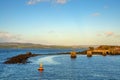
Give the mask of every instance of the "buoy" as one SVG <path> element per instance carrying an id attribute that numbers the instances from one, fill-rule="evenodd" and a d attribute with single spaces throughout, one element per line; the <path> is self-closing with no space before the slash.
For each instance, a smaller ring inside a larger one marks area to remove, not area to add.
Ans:
<path id="1" fill-rule="evenodd" d="M 38 69 L 41 73 L 44 69 L 42 63 L 41 63 L 39 68 Z"/>

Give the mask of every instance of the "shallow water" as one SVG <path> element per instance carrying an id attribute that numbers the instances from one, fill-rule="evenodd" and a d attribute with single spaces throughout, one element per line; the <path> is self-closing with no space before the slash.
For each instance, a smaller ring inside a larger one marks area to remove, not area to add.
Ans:
<path id="1" fill-rule="evenodd" d="M 68 50 L 62 49 L 53 49 L 51 50 L 47 49 L 41 50 L 43 49 L 37 49 L 33 50 L 29 49 L 25 50 L 20 49 L 18 50 L 10 50 L 8 53 L 6 50 L 2 51 L 4 49 L 0 49 L 0 80 L 120 80 L 120 56 L 93 56 L 92 58 L 88 58 L 84 55 L 78 55 L 76 59 L 71 59 L 69 55 L 62 55 L 40 56 L 32 57 L 27 60 L 31 62 L 32 63 L 22 64 L 3 64 L 2 61 L 3 63 L 6 59 L 6 58 L 23 53 L 24 53 L 27 51 L 31 51 L 32 53 L 47 54 L 59 52 L 66 52 L 72 50 L 70 49 L 66 49 Z M 42 62 L 45 70 L 42 72 L 40 72 L 36 69 L 38 69 L 40 61 L 41 62 Z M 81 52 L 81 49 L 77 49 L 80 50 Z"/>

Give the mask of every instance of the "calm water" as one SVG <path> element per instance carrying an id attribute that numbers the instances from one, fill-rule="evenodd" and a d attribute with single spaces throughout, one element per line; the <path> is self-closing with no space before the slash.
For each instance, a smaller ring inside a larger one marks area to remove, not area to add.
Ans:
<path id="1" fill-rule="evenodd" d="M 66 52 L 71 51 L 71 49 L 0 49 L 0 80 L 120 80 L 120 56 L 105 56 L 107 57 L 99 56 L 94 56 L 91 58 L 87 58 L 86 56 L 82 55 L 78 55 L 76 59 L 71 59 L 69 55 L 58 55 L 44 56 L 40 56 L 29 58 L 29 61 L 32 63 L 22 64 L 3 64 L 4 61 L 9 57 L 11 57 L 22 53 L 26 53 L 27 51 L 31 51 L 32 53 L 43 54 L 49 54 L 53 53 Z M 37 70 L 40 62 L 42 62 L 44 66 L 44 70 L 45 69 L 42 73 Z M 76 51 L 82 51 L 82 49 L 76 49 Z"/>

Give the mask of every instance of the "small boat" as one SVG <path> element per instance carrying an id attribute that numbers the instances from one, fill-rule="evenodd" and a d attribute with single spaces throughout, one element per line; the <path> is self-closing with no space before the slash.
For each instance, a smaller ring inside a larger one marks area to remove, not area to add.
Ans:
<path id="1" fill-rule="evenodd" d="M 41 73 L 44 69 L 42 63 L 41 63 L 39 68 L 38 69 Z"/>

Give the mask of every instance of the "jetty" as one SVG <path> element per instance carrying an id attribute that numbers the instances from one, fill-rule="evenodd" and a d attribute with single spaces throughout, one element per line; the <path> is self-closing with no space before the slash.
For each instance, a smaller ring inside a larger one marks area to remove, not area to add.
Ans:
<path id="1" fill-rule="evenodd" d="M 38 56 L 38 54 L 33 54 L 30 52 L 25 53 L 27 54 L 19 54 L 19 55 L 6 59 L 8 60 L 3 63 L 6 64 L 23 64 L 28 63 L 27 60 L 27 59 L 31 57 Z"/>

